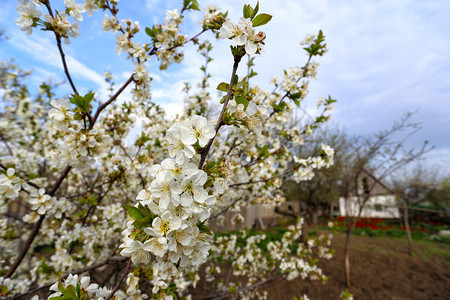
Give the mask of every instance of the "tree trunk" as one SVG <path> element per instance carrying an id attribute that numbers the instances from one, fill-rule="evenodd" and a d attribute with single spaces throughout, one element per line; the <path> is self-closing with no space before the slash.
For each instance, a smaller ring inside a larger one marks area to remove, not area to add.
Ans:
<path id="1" fill-rule="evenodd" d="M 318 221 L 318 214 L 317 207 L 314 207 L 314 210 L 312 212 L 312 219 L 311 223 L 314 225 L 317 225 Z"/>
<path id="2" fill-rule="evenodd" d="M 334 220 L 334 205 L 335 201 L 333 199 L 330 205 L 329 212 L 329 216 L 330 220 Z"/>
<path id="3" fill-rule="evenodd" d="M 346 215 L 347 221 L 347 225 L 346 238 L 344 252 L 344 258 L 345 276 L 347 288 L 351 288 L 350 266 L 349 251 L 351 235 L 352 230 L 353 226 L 351 223 L 352 219 L 347 216 Z"/>
<path id="4" fill-rule="evenodd" d="M 300 239 L 303 244 L 305 244 L 307 242 L 308 232 L 308 222 L 306 217 L 303 218 L 303 223 L 301 235 Z"/>
<path id="5" fill-rule="evenodd" d="M 408 253 L 411 257 L 412 255 L 412 238 L 410 230 L 408 210 L 408 206 L 406 202 L 406 199 L 403 199 L 403 205 L 404 211 L 403 215 L 404 217 L 404 222 L 408 240 Z"/>

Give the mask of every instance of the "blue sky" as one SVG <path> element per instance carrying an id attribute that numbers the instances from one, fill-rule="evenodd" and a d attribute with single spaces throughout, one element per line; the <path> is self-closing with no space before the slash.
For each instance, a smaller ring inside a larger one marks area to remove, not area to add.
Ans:
<path id="1" fill-rule="evenodd" d="M 299 43 L 307 33 L 316 34 L 320 28 L 325 32 L 329 53 L 317 60 L 320 64 L 318 79 L 310 85 L 309 101 L 312 108 L 317 97 L 330 95 L 337 100 L 331 121 L 346 128 L 350 133 L 368 135 L 387 128 L 407 111 L 417 111 L 412 121 L 422 123 L 423 129 L 412 137 L 406 145 L 417 148 L 426 140 L 437 147 L 427 155 L 428 164 L 438 166 L 443 176 L 450 173 L 450 21 L 448 17 L 450 1 L 426 0 L 398 0 L 394 1 L 372 0 L 309 0 L 260 0 L 261 11 L 274 15 L 272 21 L 261 29 L 267 33 L 266 46 L 261 56 L 257 58 L 255 70 L 260 74 L 255 82 L 268 89 L 270 77 L 282 75 L 283 68 L 296 65 L 301 66 L 306 60 Z M 100 95 L 104 94 L 103 70 L 108 70 L 114 74 L 118 85 L 131 74 L 132 66 L 122 53 L 119 57 L 115 52 L 115 36 L 101 31 L 101 23 L 105 13 L 97 12 L 90 19 L 86 14 L 81 25 L 81 38 L 73 39 L 71 45 L 64 47 L 75 82 L 81 92 L 93 89 Z M 12 0 L 3 0 L 0 12 L 0 28 L 5 29 L 9 39 L 1 43 L 0 59 L 8 60 L 13 56 L 22 68 L 35 70 L 30 83 L 37 84 L 46 78 L 58 82 L 65 80 L 53 35 L 48 32 L 34 31 L 32 36 L 26 36 L 13 22 L 18 16 L 15 10 L 17 2 Z M 154 77 L 152 92 L 154 101 L 161 103 L 171 112 L 179 112 L 183 101 L 181 90 L 184 81 L 190 81 L 194 84 L 202 77 L 198 68 L 203 59 L 196 54 L 194 47 L 186 47 L 183 64 L 171 66 L 167 72 L 158 72 L 156 61 L 150 61 L 150 70 Z M 119 5 L 119 18 L 138 20 L 143 28 L 163 21 L 165 9 L 180 9 L 182 1 L 134 0 L 120 0 Z M 218 41 L 213 51 L 214 60 L 209 69 L 214 77 L 210 86 L 228 80 L 232 64 L 228 41 Z M 244 3 L 255 4 L 248 1 L 199 1 L 201 8 L 213 3 L 229 12 L 229 17 L 235 21 L 240 17 Z M 187 15 L 183 29 L 188 36 L 194 35 L 200 28 L 197 22 L 203 17 L 203 12 L 194 12 Z M 52 6 L 61 7 L 62 0 L 53 0 Z M 60 93 L 70 92 L 69 87 L 60 87 Z M 140 40 L 145 41 L 143 31 Z M 204 35 L 212 41 L 212 35 Z"/>

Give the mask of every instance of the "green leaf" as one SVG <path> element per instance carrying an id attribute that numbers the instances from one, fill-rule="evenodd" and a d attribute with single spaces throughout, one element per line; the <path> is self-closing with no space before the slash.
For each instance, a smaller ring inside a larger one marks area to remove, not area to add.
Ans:
<path id="1" fill-rule="evenodd" d="M 322 123 L 326 121 L 326 117 L 324 116 L 320 116 L 316 118 L 315 123 Z"/>
<path id="2" fill-rule="evenodd" d="M 226 82 L 222 82 L 217 86 L 217 90 L 225 92 L 228 92 L 229 88 L 229 84 L 225 83 Z"/>
<path id="3" fill-rule="evenodd" d="M 137 220 L 139 220 L 145 217 L 138 208 L 131 206 L 125 205 L 124 207 L 128 212 L 128 213 L 132 219 Z"/>
<path id="4" fill-rule="evenodd" d="M 84 99 L 86 103 L 90 103 L 94 97 L 95 93 L 93 92 L 91 92 L 87 94 L 84 97 Z"/>
<path id="5" fill-rule="evenodd" d="M 260 150 L 260 156 L 263 157 L 268 157 L 270 155 L 269 150 L 268 152 L 269 147 L 268 145 L 264 145 Z"/>
<path id="6" fill-rule="evenodd" d="M 237 90 L 242 88 L 246 85 L 248 80 L 246 75 L 241 81 L 237 82 L 233 85 L 235 85 L 235 90 Z"/>
<path id="7" fill-rule="evenodd" d="M 152 217 L 154 216 L 152 212 L 145 206 L 140 203 L 139 203 L 138 207 L 141 213 L 145 216 L 152 216 Z"/>
<path id="8" fill-rule="evenodd" d="M 183 8 L 188 10 L 192 9 L 193 10 L 200 10 L 199 5 L 197 1 L 198 0 L 184 0 L 183 4 Z"/>
<path id="9" fill-rule="evenodd" d="M 251 71 L 249 75 L 247 76 L 250 78 L 255 76 L 259 74 L 255 72 L 254 72 L 252 68 Z"/>
<path id="10" fill-rule="evenodd" d="M 192 5 L 189 5 L 188 9 L 190 9 L 200 11 L 199 5 L 197 1 L 198 0 L 193 0 L 191 4 Z"/>
<path id="11" fill-rule="evenodd" d="M 237 104 L 242 104 L 244 105 L 244 109 L 246 109 L 249 103 L 249 101 L 244 97 L 240 95 L 236 95 L 238 96 L 235 96 L 235 100 Z"/>
<path id="12" fill-rule="evenodd" d="M 64 292 L 65 291 L 65 287 L 63 285 L 61 280 L 59 280 L 58 283 L 58 289 L 60 292 Z"/>
<path id="13" fill-rule="evenodd" d="M 66 293 L 63 295 L 69 299 L 76 300 L 80 298 L 78 296 L 77 298 L 76 290 L 74 286 L 73 285 L 69 285 L 66 289 Z"/>
<path id="14" fill-rule="evenodd" d="M 133 224 L 136 228 L 142 228 L 151 226 L 151 225 L 153 221 L 154 217 L 150 215 L 145 216 L 145 217 L 134 221 Z"/>
<path id="15" fill-rule="evenodd" d="M 76 288 L 76 292 L 78 297 L 81 297 L 81 287 L 79 283 L 77 282 Z"/>
<path id="16" fill-rule="evenodd" d="M 183 3 L 183 7 L 186 8 L 189 6 L 192 1 L 193 0 L 184 0 Z"/>
<path id="17" fill-rule="evenodd" d="M 42 245 L 39 245 L 34 248 L 34 252 L 37 253 L 45 254 L 54 253 L 55 251 L 55 245 L 53 244 L 46 244 Z"/>
<path id="18" fill-rule="evenodd" d="M 289 98 L 293 100 L 295 99 L 299 99 L 302 95 L 302 92 L 296 92 L 298 93 L 290 94 L 289 93 Z"/>
<path id="19" fill-rule="evenodd" d="M 206 233 L 211 235 L 212 234 L 208 226 L 207 226 L 202 222 L 198 221 L 196 225 L 199 229 L 201 233 Z"/>
<path id="20" fill-rule="evenodd" d="M 209 162 L 205 167 L 206 170 L 212 169 L 216 164 L 216 162 L 212 161 L 213 162 Z"/>
<path id="21" fill-rule="evenodd" d="M 220 101 L 220 104 L 224 104 L 226 99 L 226 96 L 223 96 Z"/>
<path id="22" fill-rule="evenodd" d="M 88 113 L 90 108 L 90 102 L 93 100 L 95 93 L 91 92 L 83 96 L 72 94 L 72 95 L 69 99 L 70 102 L 76 105 L 80 113 L 81 112 L 83 114 Z"/>
<path id="23" fill-rule="evenodd" d="M 296 92 L 298 93 L 290 94 L 289 97 L 297 106 L 300 106 L 300 101 L 297 99 L 300 99 L 302 95 L 302 92 Z"/>
<path id="24" fill-rule="evenodd" d="M 263 14 L 265 13 L 261 14 L 260 14 L 254 18 L 252 22 L 254 28 L 255 27 L 260 26 L 268 23 L 272 18 L 272 16 L 268 14 Z"/>
<path id="25" fill-rule="evenodd" d="M 146 27 L 145 30 L 146 34 L 151 37 L 153 37 L 152 34 L 152 29 L 151 29 L 148 27 Z"/>
<path id="26" fill-rule="evenodd" d="M 236 73 L 234 80 L 233 85 L 235 85 L 239 82 L 239 78 L 237 74 Z"/>
<path id="27" fill-rule="evenodd" d="M 150 28 L 146 27 L 145 31 L 147 35 L 154 39 L 156 36 L 158 32 L 158 30 L 154 27 Z"/>
<path id="28" fill-rule="evenodd" d="M 250 5 L 246 5 L 248 4 L 244 5 L 243 10 L 243 15 L 245 19 L 250 18 L 253 11 L 253 10 Z"/>
<path id="29" fill-rule="evenodd" d="M 277 103 L 272 104 L 272 106 L 274 109 L 274 111 L 278 113 L 279 112 L 283 111 L 285 109 L 286 105 L 286 103 L 284 102 L 279 103 L 281 104 L 275 104 Z"/>
<path id="30" fill-rule="evenodd" d="M 259 1 L 257 1 L 257 3 L 250 17 L 251 17 L 251 19 L 255 18 L 256 14 L 257 15 L 259 8 Z"/>

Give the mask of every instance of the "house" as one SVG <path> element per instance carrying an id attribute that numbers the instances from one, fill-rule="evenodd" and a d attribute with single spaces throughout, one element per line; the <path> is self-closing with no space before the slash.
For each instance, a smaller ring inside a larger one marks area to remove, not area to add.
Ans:
<path id="1" fill-rule="evenodd" d="M 340 216 L 345 216 L 358 217 L 361 206 L 362 208 L 360 217 L 365 218 L 378 218 L 395 219 L 400 218 L 400 213 L 396 198 L 390 189 L 370 172 L 364 169 L 358 180 L 358 191 L 359 197 L 350 195 L 346 200 L 344 196 L 339 198 L 339 208 Z"/>
<path id="2" fill-rule="evenodd" d="M 225 219 L 224 226 L 220 226 L 215 222 L 211 222 L 210 227 L 215 231 L 220 231 L 225 230 L 229 231 L 240 230 L 246 228 L 250 229 L 253 228 L 259 228 L 263 229 L 278 225 L 281 219 L 285 219 L 286 217 L 277 213 L 273 207 L 269 207 L 263 204 L 263 199 L 257 198 L 252 201 L 250 205 L 246 207 L 242 207 L 240 213 L 243 218 L 243 223 L 236 222 L 232 222 L 233 217 L 237 214 L 228 210 L 224 215 Z M 285 197 L 282 196 L 278 210 L 293 215 L 300 215 L 300 206 L 298 202 L 294 202 L 286 201 Z"/>

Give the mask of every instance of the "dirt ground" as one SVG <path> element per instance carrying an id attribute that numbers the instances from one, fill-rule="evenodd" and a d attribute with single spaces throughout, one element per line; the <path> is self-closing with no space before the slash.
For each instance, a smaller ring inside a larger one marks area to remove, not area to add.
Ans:
<path id="1" fill-rule="evenodd" d="M 387 299 L 392 300 L 433 299 L 450 299 L 450 246 L 431 242 L 414 242 L 413 247 L 414 254 L 411 258 L 407 253 L 407 239 L 380 238 L 361 236 L 352 236 L 350 257 L 351 261 L 351 271 L 352 287 L 348 290 L 354 295 L 354 299 Z M 273 282 L 267 288 L 269 299 L 280 300 L 292 300 L 306 294 L 312 300 L 318 300 L 339 299 L 340 292 L 346 288 L 344 272 L 343 255 L 345 235 L 339 232 L 333 239 L 332 248 L 336 250 L 335 257 L 330 260 L 318 264 L 329 278 L 327 283 L 323 284 L 319 282 L 296 280 L 289 282 L 283 279 Z"/>

